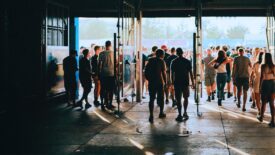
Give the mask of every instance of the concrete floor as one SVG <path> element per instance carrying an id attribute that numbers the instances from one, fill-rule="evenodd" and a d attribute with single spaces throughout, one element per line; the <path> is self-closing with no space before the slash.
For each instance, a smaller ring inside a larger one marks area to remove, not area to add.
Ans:
<path id="1" fill-rule="evenodd" d="M 160 154 L 165 154 L 169 155 L 176 154 L 204 154 L 208 155 L 217 154 L 225 155 L 228 154 L 232 155 L 237 154 L 243 155 L 250 154 L 262 154 L 264 155 L 275 154 L 275 129 L 269 128 L 267 124 L 270 118 L 269 113 L 266 114 L 264 123 L 259 123 L 256 118 L 256 110 L 250 108 L 250 103 L 247 104 L 247 112 L 243 112 L 237 108 L 232 98 L 225 100 L 222 107 L 218 107 L 216 101 L 210 103 L 206 103 L 204 98 L 199 110 L 203 113 L 202 117 L 197 117 L 196 110 L 192 96 L 191 96 L 188 112 L 190 120 L 180 123 L 176 123 L 177 110 L 171 107 L 171 103 L 165 106 L 165 110 L 167 114 L 167 119 L 161 119 L 157 118 L 159 109 L 155 105 L 155 121 L 153 125 L 148 122 L 148 98 L 142 103 L 122 103 L 121 108 L 123 115 L 120 119 L 111 112 L 103 112 L 98 108 L 93 107 L 85 111 L 77 108 L 66 107 L 66 104 L 58 104 L 38 114 L 41 117 L 30 119 L 33 116 L 19 116 L 22 123 L 12 124 L 14 129 L 20 128 L 19 134 L 13 135 L 6 135 L 7 139 L 15 138 L 11 141 L 20 144 L 19 150 L 5 149 L 0 150 L 4 154 L 8 152 L 30 154 L 55 154 L 59 155 L 66 154 L 84 155 L 97 154 L 116 154 L 120 155 L 127 154 L 143 154 L 147 155 Z M 4 138 L 1 144 L 5 144 Z M 187 131 L 191 134 L 186 135 Z"/>

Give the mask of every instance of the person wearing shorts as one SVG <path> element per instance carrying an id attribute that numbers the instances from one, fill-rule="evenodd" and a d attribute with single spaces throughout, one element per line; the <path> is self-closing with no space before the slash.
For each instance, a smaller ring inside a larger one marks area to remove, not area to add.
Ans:
<path id="1" fill-rule="evenodd" d="M 263 53 L 259 53 L 257 57 L 258 57 L 258 59 L 254 64 L 252 70 L 250 81 L 250 86 L 251 84 L 253 89 L 252 93 L 254 94 L 255 103 L 257 107 L 258 111 L 258 114 L 260 114 L 260 107 L 261 109 L 260 104 L 260 79 L 261 75 L 260 70 L 261 65 L 263 56 Z M 253 106 L 252 107 L 253 109 Z"/>
<path id="2" fill-rule="evenodd" d="M 211 102 L 211 97 L 212 95 L 212 100 L 216 99 L 215 98 L 215 96 L 214 92 L 216 87 L 216 80 L 215 82 L 216 73 L 215 69 L 211 66 L 208 66 L 208 63 L 215 59 L 212 55 L 212 51 L 211 49 L 207 49 L 207 57 L 205 57 L 202 61 L 202 68 L 204 68 L 205 85 L 207 90 L 208 97 L 207 101 L 210 102 Z"/>
<path id="3" fill-rule="evenodd" d="M 235 103 L 237 100 L 237 90 L 235 76 L 234 78 L 232 74 L 231 77 L 233 85 L 233 89 L 234 101 Z M 242 47 L 241 46 L 237 46 L 236 49 L 232 49 L 232 53 L 230 57 L 234 59 L 238 56 L 238 49 Z"/>
<path id="4" fill-rule="evenodd" d="M 261 66 L 261 78 L 260 82 L 261 88 L 260 87 L 262 103 L 261 111 L 259 116 L 257 116 L 257 118 L 261 123 L 263 120 L 264 114 L 266 106 L 266 103 L 269 102 L 270 108 L 271 119 L 269 124 L 267 124 L 271 127 L 275 127 L 274 117 L 275 115 L 274 101 L 275 97 L 275 65 L 273 62 L 271 53 L 265 53 L 264 57 L 264 61 Z"/>
<path id="5" fill-rule="evenodd" d="M 252 67 L 251 63 L 249 58 L 244 56 L 244 50 L 245 49 L 241 48 L 237 51 L 239 52 L 239 56 L 234 59 L 233 73 L 232 76 L 235 77 L 235 81 L 237 88 L 237 98 L 238 100 L 237 107 L 240 108 L 241 102 L 240 100 L 242 92 L 243 92 L 243 105 L 242 110 L 243 112 L 246 111 L 245 105 L 247 100 L 247 92 L 249 88 L 249 67 Z"/>
<path id="6" fill-rule="evenodd" d="M 172 101 L 172 107 L 176 106 L 175 93 L 174 87 L 173 87 L 172 83 L 172 79 L 169 77 L 171 77 L 170 72 L 170 67 L 173 60 L 177 58 L 176 51 L 177 50 L 173 47 L 172 49 L 171 47 L 171 55 L 168 57 L 166 63 L 167 61 L 167 86 L 169 90 Z"/>
<path id="7" fill-rule="evenodd" d="M 112 50 L 111 41 L 106 41 L 105 44 L 106 50 L 102 52 L 99 54 L 98 63 L 98 71 L 101 84 L 101 93 L 103 96 L 104 100 L 104 104 L 103 104 L 101 104 L 101 109 L 104 110 L 106 110 L 105 109 L 104 105 L 105 105 L 107 109 L 114 109 L 115 107 L 112 103 L 115 88 L 115 84 L 114 63 L 114 53 Z"/>
<path id="8" fill-rule="evenodd" d="M 150 58 L 145 68 L 145 76 L 148 81 L 149 94 L 150 98 L 149 103 L 149 122 L 152 123 L 154 122 L 154 115 L 153 117 L 154 109 L 154 102 L 156 98 L 156 94 L 157 96 L 157 104 L 159 105 L 160 109 L 159 118 L 165 118 L 166 116 L 166 114 L 164 112 L 164 86 L 166 85 L 167 81 L 166 76 L 167 78 L 166 71 L 166 65 L 163 59 L 164 59 L 164 51 L 160 49 L 159 48 L 156 52 L 156 57 Z"/>
<path id="9" fill-rule="evenodd" d="M 190 117 L 187 115 L 188 99 L 188 98 L 190 94 L 189 89 L 189 84 L 190 78 L 191 76 L 192 88 L 194 88 L 194 82 L 193 78 L 191 62 L 187 59 L 183 57 L 183 51 L 181 48 L 177 48 L 177 56 L 179 57 L 173 60 L 170 68 L 171 70 L 172 83 L 174 84 L 176 100 L 177 101 L 178 115 L 176 119 L 176 121 L 180 122 L 184 119 L 186 120 Z M 184 101 L 184 112 L 182 116 L 182 108 L 181 99 L 183 95 Z"/>
<path id="10" fill-rule="evenodd" d="M 231 74 L 232 66 L 232 62 L 228 63 L 226 65 L 227 78 L 226 80 L 227 86 L 227 98 L 230 98 L 232 96 L 231 89 L 231 82 L 232 84 L 231 79 Z M 230 57 L 231 52 L 227 50 L 229 49 L 228 48 L 227 46 L 223 46 L 222 48 L 226 54 L 227 57 Z"/>
<path id="11" fill-rule="evenodd" d="M 94 105 L 97 106 L 101 105 L 102 104 L 98 101 L 99 95 L 101 99 L 101 102 L 103 102 L 103 97 L 101 93 L 100 95 L 101 88 L 99 76 L 98 69 L 98 59 L 99 55 L 102 50 L 103 49 L 99 46 L 95 46 L 94 49 L 95 53 L 91 58 L 92 73 L 92 77 L 95 85 L 94 92 Z"/>

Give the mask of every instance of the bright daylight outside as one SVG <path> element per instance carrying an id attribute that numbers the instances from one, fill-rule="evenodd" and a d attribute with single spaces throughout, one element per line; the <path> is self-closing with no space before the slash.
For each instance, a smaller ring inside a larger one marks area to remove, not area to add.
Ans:
<path id="1" fill-rule="evenodd" d="M 227 45 L 232 48 L 239 45 L 247 47 L 259 47 L 261 48 L 266 46 L 266 18 L 264 17 L 202 17 L 203 41 L 203 49 L 218 45 Z M 161 45 L 165 44 L 169 47 L 182 47 L 183 49 L 192 50 L 193 44 L 193 33 L 196 32 L 195 22 L 195 18 L 192 17 L 188 18 L 143 18 L 142 25 L 143 32 L 142 37 L 142 45 L 147 53 L 149 55 L 151 47 L 155 45 L 160 47 Z M 80 46 L 89 47 L 93 43 L 99 45 L 104 45 L 105 40 L 113 40 L 113 34 L 117 32 L 116 23 L 117 25 L 117 19 L 113 18 L 80 18 L 80 37 L 79 44 Z"/>

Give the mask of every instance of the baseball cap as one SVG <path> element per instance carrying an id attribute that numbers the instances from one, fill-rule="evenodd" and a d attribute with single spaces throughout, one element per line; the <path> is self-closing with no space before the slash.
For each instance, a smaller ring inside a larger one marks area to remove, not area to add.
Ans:
<path id="1" fill-rule="evenodd" d="M 168 49 L 166 45 L 162 45 L 161 48 L 163 50 L 167 50 Z"/>

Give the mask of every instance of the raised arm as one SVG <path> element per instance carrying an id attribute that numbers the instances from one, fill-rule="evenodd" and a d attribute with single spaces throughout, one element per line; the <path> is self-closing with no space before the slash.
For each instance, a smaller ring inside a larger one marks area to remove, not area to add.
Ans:
<path id="1" fill-rule="evenodd" d="M 233 61 L 233 59 L 229 57 L 227 57 L 225 62 L 223 63 L 232 63 Z"/>
<path id="2" fill-rule="evenodd" d="M 216 61 L 216 59 L 214 59 L 206 65 L 210 66 L 209 67 L 213 65 Z"/>

